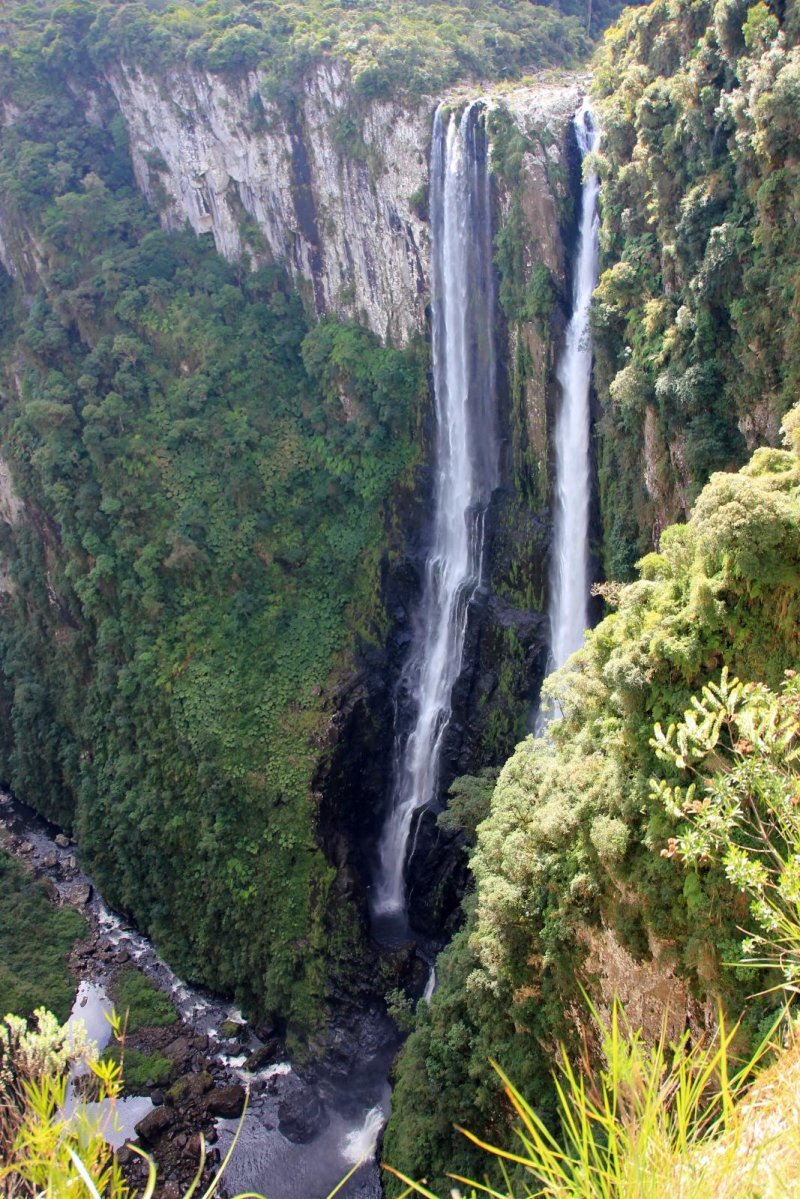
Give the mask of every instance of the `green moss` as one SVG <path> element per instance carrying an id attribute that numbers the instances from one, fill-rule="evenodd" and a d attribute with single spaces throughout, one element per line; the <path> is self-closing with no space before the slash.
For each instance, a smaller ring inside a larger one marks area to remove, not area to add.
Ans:
<path id="1" fill-rule="evenodd" d="M 0 908 L 2 912 L 0 923 L 0 1012 L 30 1015 L 36 1007 L 46 1007 L 63 1022 L 69 1014 L 76 988 L 76 981 L 69 971 L 66 959 L 74 943 L 87 932 L 86 921 L 74 908 L 55 907 L 43 885 L 33 880 L 10 856 L 0 849 Z"/>
<path id="2" fill-rule="evenodd" d="M 118 1045 L 113 1045 L 103 1053 L 102 1057 L 117 1062 L 122 1061 L 124 1082 L 126 1091 L 135 1093 L 144 1089 L 146 1085 L 151 1082 L 161 1086 L 165 1085 L 169 1080 L 174 1064 L 171 1060 L 157 1053 L 149 1054 L 127 1046 L 123 1049 Z"/>
<path id="3" fill-rule="evenodd" d="M 133 967 L 126 967 L 118 972 L 110 986 L 110 995 L 117 1013 L 125 1023 L 126 1031 L 132 1033 L 143 1027 L 159 1027 L 171 1025 L 177 1021 L 177 1012 L 166 994 L 158 988 L 140 971 Z"/>

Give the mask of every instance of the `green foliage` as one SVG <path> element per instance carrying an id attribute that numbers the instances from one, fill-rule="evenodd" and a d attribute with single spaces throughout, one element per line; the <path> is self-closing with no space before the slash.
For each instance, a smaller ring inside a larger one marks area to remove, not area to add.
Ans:
<path id="1" fill-rule="evenodd" d="M 567 64 L 586 52 L 590 43 L 581 26 L 585 16 L 584 0 L 561 0 L 548 5 L 535 5 L 523 0 L 434 0 L 307 0 L 302 5 L 286 0 L 255 4 L 232 0 L 189 0 L 185 3 L 156 2 L 47 4 L 36 8 L 15 0 L 4 22 L 9 37 L 5 61 L 26 70 L 32 45 L 40 45 L 51 69 L 73 69 L 94 65 L 104 68 L 121 59 L 155 73 L 183 63 L 235 77 L 258 71 L 259 90 L 265 98 L 283 101 L 298 91 L 303 74 L 313 65 L 333 60 L 347 64 L 356 92 L 364 98 L 433 95 L 459 79 L 513 78 L 549 63 Z M 596 35 L 620 10 L 617 0 L 595 2 L 591 34 Z"/>
<path id="2" fill-rule="evenodd" d="M 396 988 L 389 991 L 386 996 L 387 1012 L 399 1030 L 404 1033 L 410 1032 L 414 1025 L 414 1013 L 411 1000 L 404 990 Z"/>
<path id="3" fill-rule="evenodd" d="M 665 733 L 657 723 L 652 746 L 671 777 L 651 780 L 653 795 L 680 824 L 665 854 L 675 856 L 696 872 L 706 871 L 712 863 L 721 862 L 731 885 L 749 896 L 755 934 L 745 942 L 746 953 L 780 969 L 786 986 L 794 993 L 800 976 L 800 815 L 800 677 L 790 669 L 779 695 L 762 684 L 743 684 L 723 671 L 720 683 L 705 686 L 679 724 L 671 724 Z"/>
<path id="4" fill-rule="evenodd" d="M 575 1049 L 576 1017 L 583 1009 L 582 987 L 592 987 L 584 964 L 592 928 L 606 926 L 635 957 L 649 957 L 651 939 L 675 945 L 676 967 L 699 999 L 714 999 L 737 1015 L 764 977 L 725 966 L 736 953 L 746 906 L 724 861 L 711 859 L 689 875 L 677 869 L 669 854 L 679 835 L 677 818 L 650 789 L 666 745 L 653 743 L 653 726 L 678 725 L 694 694 L 727 663 L 742 678 L 775 689 L 800 658 L 800 462 L 796 451 L 761 450 L 738 475 L 715 475 L 701 494 L 689 523 L 665 531 L 659 552 L 642 560 L 640 581 L 616 590 L 617 609 L 589 635 L 586 645 L 545 687 L 562 714 L 545 739 L 527 738 L 501 771 L 488 817 L 478 828 L 478 843 L 471 864 L 477 882 L 465 929 L 436 966 L 440 986 L 402 1053 L 386 1142 L 385 1158 L 409 1177 L 441 1178 L 449 1168 L 463 1175 L 481 1169 L 472 1149 L 465 1149 L 451 1131 L 453 1121 L 506 1148 L 510 1133 L 485 1075 L 486 1058 L 493 1057 L 544 1113 L 552 1112 L 555 1098 L 549 1079 L 550 1048 L 558 1038 Z M 773 999 L 761 997 L 744 1024 L 742 1037 L 752 1036 Z M 773 786 L 791 807 L 794 791 L 784 770 Z M 794 445 L 797 417 L 792 413 L 786 426 Z M 718 767 L 719 745 L 710 749 L 709 766 Z"/>
<path id="5" fill-rule="evenodd" d="M 134 967 L 126 967 L 118 972 L 111 983 L 110 994 L 116 1011 L 121 1018 L 127 1033 L 132 1033 L 143 1027 L 152 1026 L 160 1027 L 171 1025 L 177 1021 L 177 1014 L 173 1005 L 165 993 L 160 990 L 140 971 Z"/>
<path id="6" fill-rule="evenodd" d="M 118 1064 L 123 1073 L 125 1089 L 134 1093 L 143 1091 L 147 1083 L 152 1082 L 161 1085 L 168 1084 L 175 1062 L 158 1053 L 147 1053 L 132 1047 L 115 1043 L 103 1052 L 103 1058 Z"/>
<path id="7" fill-rule="evenodd" d="M 781 417 L 800 391 L 800 341 L 796 311 L 800 237 L 798 211 L 798 31 L 782 7 L 717 0 L 657 0 L 646 9 L 630 10 L 607 36 L 598 60 L 594 88 L 604 138 L 595 162 L 602 178 L 601 275 L 593 310 L 596 380 L 602 411 L 600 426 L 600 479 L 606 577 L 631 579 L 634 562 L 664 525 L 684 515 L 713 470 L 732 470 L 759 442 L 776 442 Z"/>
<path id="8" fill-rule="evenodd" d="M 128 1195 L 119 1164 L 101 1132 L 99 1118 L 81 1104 L 68 1120 L 62 1116 L 67 1094 L 68 1069 L 77 1064 L 95 1075 L 99 1100 L 112 1103 L 122 1090 L 119 1067 L 111 1061 L 96 1061 L 96 1046 L 86 1042 L 78 1031 L 60 1025 L 52 1014 L 41 1008 L 35 1012 L 36 1024 L 30 1027 L 25 1020 L 10 1014 L 0 1025 L 0 1185 L 3 1193 L 18 1199 L 30 1199 L 43 1194 L 55 1196 L 69 1195 L 79 1199 L 99 1199 L 100 1194 L 122 1199 Z"/>
<path id="9" fill-rule="evenodd" d="M 2 912 L 0 923 L 0 1011 L 29 1015 L 43 1003 L 64 1021 L 70 1011 L 76 985 L 67 965 L 67 956 L 73 945 L 87 930 L 86 921 L 74 908 L 55 907 L 43 885 L 35 881 L 5 852 L 0 851 L 0 908 Z"/>
<path id="10" fill-rule="evenodd" d="M 710 1196 L 746 1199 L 754 1193 L 770 1193 L 775 1180 L 782 1192 L 791 1153 L 791 1131 L 783 1121 L 783 1135 L 742 1135 L 742 1113 L 748 1098 L 748 1085 L 772 1046 L 768 1038 L 743 1065 L 736 1060 L 735 1040 L 738 1030 L 725 1027 L 709 1042 L 694 1043 L 688 1030 L 677 1044 L 668 1044 L 665 1031 L 654 1046 L 648 1045 L 639 1030 L 631 1028 L 616 1001 L 607 1022 L 593 1012 L 601 1043 L 599 1068 L 586 1052 L 577 1067 L 562 1045 L 559 1072 L 555 1079 L 559 1112 L 556 1132 L 499 1068 L 505 1101 L 516 1120 L 516 1137 L 512 1150 L 486 1142 L 468 1131 L 463 1134 L 484 1154 L 482 1178 L 488 1174 L 498 1181 L 488 1190 L 487 1182 L 474 1182 L 458 1174 L 452 1176 L 469 1187 L 472 1198 L 487 1192 L 497 1199 L 556 1196 L 558 1199 L 660 1199 L 679 1178 L 685 1199 L 709 1199 Z M 385 1167 L 410 1188 L 404 1193 L 435 1198 L 429 1188 Z M 777 1116 L 787 1109 L 784 1102 L 769 1104 Z M 766 1173 L 770 1177 L 769 1190 L 763 1191 Z M 735 1191 L 727 1186 L 733 1175 Z"/>
<path id="11" fill-rule="evenodd" d="M 488 814 L 493 790 L 497 780 L 498 769 L 489 767 L 482 770 L 476 775 L 459 776 L 449 787 L 447 807 L 438 815 L 437 822 L 440 827 L 453 832 L 463 832 L 468 845 L 474 845 L 477 834 L 477 827 Z"/>
<path id="12" fill-rule="evenodd" d="M 1 347 L 0 424 L 5 455 L 30 515 L 2 539 L 13 587 L 3 594 L 0 636 L 0 771 L 16 790 L 44 813 L 77 831 L 88 866 L 111 903 L 132 914 L 183 974 L 236 996 L 247 1008 L 279 1009 L 299 1027 L 324 1013 L 328 970 L 344 969 L 342 955 L 327 952 L 344 927 L 353 933 L 348 969 L 362 952 L 354 914 L 332 916 L 326 898 L 334 876 L 317 841 L 314 779 L 324 747 L 332 693 L 351 666 L 355 646 L 380 637 L 380 570 L 397 492 L 410 481 L 417 459 L 417 412 L 427 385 L 424 346 L 396 352 L 363 330 L 328 322 L 311 330 L 299 297 L 275 268 L 255 272 L 225 263 L 202 238 L 162 232 L 133 189 L 124 140 L 87 122 L 69 87 L 34 57 L 23 84 L 35 100 L 2 138 L 0 172 L 6 216 L 36 240 L 40 259 L 37 291 L 30 305 L 12 304 Z"/>

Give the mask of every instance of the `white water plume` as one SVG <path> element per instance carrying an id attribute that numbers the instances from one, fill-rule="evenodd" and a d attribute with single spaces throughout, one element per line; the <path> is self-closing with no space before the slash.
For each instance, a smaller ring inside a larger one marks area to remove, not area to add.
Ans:
<path id="1" fill-rule="evenodd" d="M 399 712 L 411 712 L 410 732 L 397 734 L 389 812 L 380 841 L 372 912 L 379 918 L 402 917 L 405 911 L 405 865 L 414 813 L 436 798 L 443 738 L 451 716 L 451 694 L 461 671 L 469 605 L 481 581 L 486 509 L 499 477 L 493 338 L 494 298 L 489 176 L 483 106 L 477 101 L 468 106 L 460 120 L 438 108 L 434 119 L 430 176 L 430 209 L 432 244 L 433 372 L 437 423 L 433 531 L 419 610 L 415 619 L 410 653 L 400 684 Z"/>
<path id="2" fill-rule="evenodd" d="M 590 392 L 592 355 L 589 316 L 591 297 L 597 281 L 599 220 L 597 206 L 600 180 L 590 172 L 583 181 L 571 320 L 567 330 L 565 348 L 557 370 L 562 399 L 555 426 L 555 509 L 550 592 L 550 671 L 561 667 L 572 653 L 582 646 L 589 621 L 589 518 L 592 481 L 590 451 Z M 575 130 L 582 159 L 597 148 L 600 137 L 586 101 L 574 117 Z"/>
<path id="3" fill-rule="evenodd" d="M 381 1105 L 376 1105 L 367 1112 L 363 1124 L 357 1128 L 350 1131 L 344 1139 L 341 1149 L 341 1156 L 348 1165 L 358 1165 L 374 1156 L 379 1135 L 386 1121 L 386 1113 Z"/>

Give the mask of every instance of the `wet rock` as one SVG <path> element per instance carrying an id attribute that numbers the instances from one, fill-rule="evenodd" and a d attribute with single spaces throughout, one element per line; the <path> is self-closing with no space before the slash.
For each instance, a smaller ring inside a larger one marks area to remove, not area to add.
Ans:
<path id="1" fill-rule="evenodd" d="M 162 1136 L 176 1121 L 176 1114 L 167 1107 L 158 1107 L 149 1112 L 135 1127 L 136 1134 L 143 1142 L 151 1144 Z"/>
<path id="2" fill-rule="evenodd" d="M 118 950 L 116 957 L 117 964 L 124 964 L 130 961 L 131 957 L 130 953 L 127 948 L 123 947 Z"/>
<path id="3" fill-rule="evenodd" d="M 275 1013 L 270 1013 L 261 1020 L 254 1028 L 255 1034 L 260 1040 L 265 1042 L 275 1037 L 280 1030 L 280 1026 L 278 1018 Z"/>
<path id="4" fill-rule="evenodd" d="M 120 1147 L 116 1152 L 116 1158 L 120 1165 L 126 1165 L 130 1163 L 134 1160 L 135 1156 L 133 1152 L 127 1144 Z"/>
<path id="5" fill-rule="evenodd" d="M 191 1050 L 191 1042 L 189 1037 L 185 1036 L 179 1036 L 167 1045 L 165 1051 L 166 1055 L 176 1061 L 184 1060 L 189 1054 Z"/>
<path id="6" fill-rule="evenodd" d="M 55 843 L 59 848 L 63 848 L 65 849 L 69 847 L 70 843 L 69 837 L 62 833 L 58 833 L 54 839 Z"/>
<path id="7" fill-rule="evenodd" d="M 205 1034 L 195 1035 L 192 1041 L 193 1048 L 202 1052 L 207 1051 L 209 1044 L 209 1037 Z"/>
<path id="8" fill-rule="evenodd" d="M 248 1072 L 255 1072 L 284 1058 L 286 1053 L 285 1046 L 278 1038 L 273 1038 L 258 1048 L 245 1060 L 244 1067 Z"/>
<path id="9" fill-rule="evenodd" d="M 166 1102 L 173 1105 L 185 1103 L 200 1098 L 213 1087 L 213 1081 L 210 1074 L 206 1071 L 201 1071 L 196 1073 L 185 1074 L 176 1081 L 169 1089 L 166 1094 Z"/>
<path id="10" fill-rule="evenodd" d="M 66 899 L 68 903 L 74 906 L 86 906 L 90 901 L 92 897 L 93 891 L 91 884 L 85 883 L 78 883 L 68 889 L 66 893 Z"/>
<path id="11" fill-rule="evenodd" d="M 221 1037 L 228 1039 L 237 1039 L 245 1033 L 247 1028 L 246 1024 L 233 1020 L 227 1020 L 222 1023 L 220 1030 Z"/>
<path id="12" fill-rule="evenodd" d="M 199 1133 L 186 1138 L 183 1156 L 188 1159 L 195 1161 L 199 1160 L 201 1149 L 201 1141 Z"/>
<path id="13" fill-rule="evenodd" d="M 165 1099 L 164 1092 L 159 1089 L 154 1089 L 150 1096 L 151 1101 L 155 1107 L 164 1105 Z"/>
<path id="14" fill-rule="evenodd" d="M 206 1109 L 210 1115 L 227 1118 L 238 1118 L 244 1109 L 246 1094 L 244 1087 L 240 1084 L 231 1084 L 231 1085 L 213 1090 L 208 1096 L 206 1103 Z"/>
<path id="15" fill-rule="evenodd" d="M 329 1117 L 315 1091 L 293 1075 L 278 1106 L 278 1127 L 283 1136 L 294 1143 L 305 1144 L 314 1139 L 329 1124 Z"/>

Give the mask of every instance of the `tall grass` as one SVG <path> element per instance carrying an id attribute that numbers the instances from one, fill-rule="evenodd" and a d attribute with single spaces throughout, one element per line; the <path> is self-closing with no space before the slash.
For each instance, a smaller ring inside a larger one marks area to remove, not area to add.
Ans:
<path id="1" fill-rule="evenodd" d="M 563 1050 L 556 1080 L 559 1131 L 553 1131 L 496 1064 L 507 1100 L 517 1120 L 515 1150 L 487 1143 L 462 1128 L 463 1135 L 486 1153 L 495 1181 L 450 1175 L 457 1187 L 451 1194 L 487 1195 L 495 1199 L 707 1199 L 759 1194 L 756 1184 L 763 1167 L 761 1152 L 749 1150 L 745 1161 L 741 1152 L 741 1101 L 756 1069 L 773 1042 L 768 1039 L 745 1063 L 735 1063 L 734 1049 L 738 1028 L 728 1029 L 722 1019 L 715 1038 L 693 1044 L 688 1033 L 675 1045 L 669 1045 L 664 1033 L 654 1047 L 647 1046 L 639 1030 L 631 1030 L 616 1003 L 602 1035 L 603 1068 L 593 1070 L 588 1055 L 576 1068 Z M 383 1167 L 405 1184 L 402 1199 L 413 1194 L 439 1199 L 424 1183 L 416 1182 L 387 1165 Z M 725 1189 L 733 1179 L 735 1190 Z"/>

